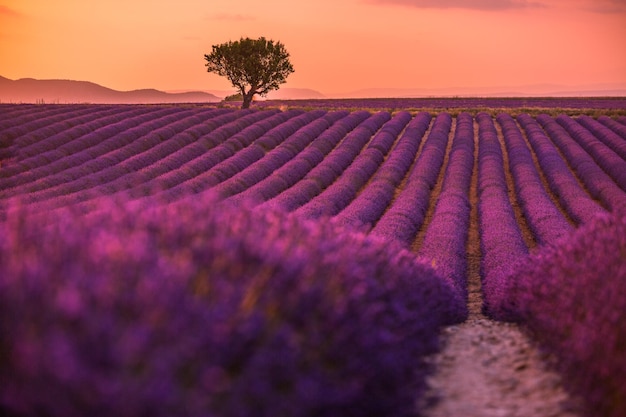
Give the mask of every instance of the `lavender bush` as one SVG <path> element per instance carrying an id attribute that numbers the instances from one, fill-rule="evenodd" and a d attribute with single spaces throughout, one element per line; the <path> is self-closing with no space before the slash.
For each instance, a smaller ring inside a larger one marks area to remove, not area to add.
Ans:
<path id="1" fill-rule="evenodd" d="M 294 159 L 306 149 L 311 149 L 312 142 L 339 120 L 347 116 L 347 112 L 329 112 L 320 117 L 315 119 L 303 126 L 272 149 L 266 149 L 263 158 L 249 165 L 237 173 L 225 179 L 215 186 L 215 191 L 225 198 L 242 192 L 251 188 Z"/>
<path id="2" fill-rule="evenodd" d="M 626 192 L 626 161 L 606 144 L 595 136 L 587 129 L 568 116 L 564 115 L 560 115 L 555 119 L 560 125 L 564 127 L 571 136 L 573 138 L 587 151 L 604 171 Z"/>
<path id="3" fill-rule="evenodd" d="M 139 120 L 143 123 L 134 124 L 132 119 L 104 127 L 111 132 L 104 136 L 97 130 L 91 134 L 84 135 L 47 152 L 42 152 L 37 156 L 44 159 L 45 163 L 41 167 L 26 169 L 30 164 L 26 161 L 22 161 L 23 172 L 12 177 L 14 187 L 19 187 L 21 192 L 30 192 L 29 197 L 34 201 L 56 192 L 55 186 L 62 186 L 69 189 L 80 189 L 84 188 L 85 177 L 92 175 L 101 175 L 112 165 L 111 161 L 120 162 L 129 157 L 142 152 L 158 144 L 163 140 L 159 135 L 164 129 L 169 129 L 182 117 L 187 116 L 191 118 L 190 112 L 185 114 L 168 114 L 164 116 L 152 118 L 145 115 Z M 112 178 L 122 172 L 119 168 L 113 172 Z M 39 142 L 55 142 L 51 137 Z M 72 156 L 70 160 L 62 159 L 68 155 Z M 71 187 L 68 180 L 73 180 Z M 26 152 L 22 149 L 21 154 Z"/>
<path id="4" fill-rule="evenodd" d="M 365 149 L 364 148 L 338 179 L 327 187 L 318 195 L 301 207 L 297 208 L 297 213 L 301 216 L 313 218 L 323 216 L 335 216 L 349 204 L 378 169 L 400 133 L 412 117 L 406 112 L 399 112 L 391 120 L 387 121 L 373 137 Z"/>
<path id="5" fill-rule="evenodd" d="M 356 227 L 371 227 L 380 217 L 392 200 L 396 189 L 408 171 L 414 160 L 423 136 L 431 120 L 431 115 L 422 111 L 408 122 L 396 144 L 380 168 L 368 183 L 366 187 L 359 192 L 355 199 L 335 217 L 335 222 Z"/>
<path id="6" fill-rule="evenodd" d="M 595 198 L 601 201 L 610 212 L 626 206 L 626 194 L 613 180 L 576 141 L 568 133 L 559 123 L 552 118 L 546 115 L 539 115 L 536 119 L 541 125 L 551 139 L 561 151 L 570 166 L 587 188 L 588 192 Z"/>
<path id="7" fill-rule="evenodd" d="M 397 240 L 406 246 L 410 246 L 423 223 L 428 207 L 431 191 L 436 182 L 444 160 L 452 119 L 448 113 L 441 113 L 435 119 L 429 133 L 408 177 L 404 186 L 397 197 L 373 228 L 372 233 L 383 238 Z"/>
<path id="8" fill-rule="evenodd" d="M 566 161 L 562 158 L 557 148 L 550 140 L 539 124 L 527 114 L 522 114 L 516 118 L 526 133 L 528 139 L 537 157 L 538 162 L 545 175 L 551 190 L 573 220 L 580 224 L 588 221 L 598 213 L 605 211 L 602 206 L 589 195 L 585 189 L 581 187 L 576 177 L 569 168 Z"/>
<path id="9" fill-rule="evenodd" d="M 391 117 L 387 112 L 379 112 L 368 117 L 346 135 L 338 146 L 329 153 L 322 163 L 313 168 L 305 177 L 294 186 L 281 193 L 274 198 L 264 203 L 263 206 L 276 207 L 286 211 L 294 211 L 314 198 L 335 181 L 352 162 L 375 132 L 379 130 Z"/>
<path id="10" fill-rule="evenodd" d="M 602 122 L 598 121 L 587 115 L 581 115 L 575 120 L 590 132 L 597 138 L 609 147 L 623 159 L 626 160 L 626 142 L 624 137 L 620 137 L 619 133 L 617 133 L 620 129 L 616 129 L 617 131 L 612 130 L 611 126 L 614 126 L 611 119 L 606 117 L 603 119 L 605 123 L 608 118 L 609 121 L 606 127 Z"/>
<path id="11" fill-rule="evenodd" d="M 616 120 L 604 115 L 598 116 L 598 121 L 616 133 L 624 139 L 626 139 L 626 125 L 620 123 Z"/>
<path id="12" fill-rule="evenodd" d="M 416 397 L 423 390 L 426 367 L 419 358 L 437 349 L 437 333 L 452 305 L 454 290 L 436 277 L 433 270 L 397 245 L 338 228 L 329 221 L 308 222 L 280 212 L 229 207 L 208 196 L 195 196 L 170 205 L 148 205 L 144 202 L 121 202 L 108 198 L 100 200 L 101 210 L 84 216 L 68 208 L 31 218 L 27 207 L 17 208 L 6 222 L 0 223 L 0 335 L 0 411 L 18 416 L 207 416 L 327 416 L 412 415 Z"/>
<path id="13" fill-rule="evenodd" d="M 512 260 L 523 259 L 528 255 L 528 249 L 522 235 L 509 199 L 507 185 L 504 170 L 504 159 L 502 150 L 492 118 L 482 112 L 477 117 L 479 128 L 478 171 L 478 210 L 480 237 L 480 244 L 482 255 L 480 268 L 482 281 L 482 289 L 484 300 L 483 310 L 494 318 L 502 298 L 508 297 L 505 285 L 508 275 L 516 268 Z"/>
<path id="14" fill-rule="evenodd" d="M 509 162 L 509 169 L 513 178 L 515 192 L 526 220 L 538 244 L 549 244 L 571 233 L 574 229 L 552 201 L 544 188 L 531 154 L 514 119 L 509 114 L 500 114 L 496 118 L 502 129 Z"/>
<path id="15" fill-rule="evenodd" d="M 314 139 L 310 146 L 265 178 L 244 191 L 231 198 L 233 202 L 245 200 L 264 202 L 275 197 L 288 188 L 293 186 L 310 172 L 316 166 L 323 162 L 328 153 L 338 144 L 344 136 L 370 115 L 365 112 L 357 112 L 349 113 L 344 116 Z"/>
<path id="16" fill-rule="evenodd" d="M 557 356 L 561 368 L 567 376 L 566 381 L 570 387 L 587 400 L 590 416 L 618 417 L 626 415 L 626 334 L 623 330 L 626 316 L 626 213 L 622 211 L 614 214 L 600 214 L 557 245 L 545 247 L 517 265 L 514 271 L 502 285 L 507 296 L 496 316 L 502 319 L 520 321 L 531 330 L 534 336 Z"/>
<path id="17" fill-rule="evenodd" d="M 441 191 L 436 204 L 432 220 L 427 229 L 421 246 L 418 255 L 432 265 L 441 277 L 454 285 L 465 306 L 467 302 L 467 255 L 466 246 L 469 232 L 470 214 L 470 202 L 469 198 L 471 178 L 474 165 L 474 134 L 472 117 L 466 113 L 461 113 L 458 117 L 453 141 Z M 462 311 L 458 317 L 460 322 L 466 318 L 468 312 Z"/>

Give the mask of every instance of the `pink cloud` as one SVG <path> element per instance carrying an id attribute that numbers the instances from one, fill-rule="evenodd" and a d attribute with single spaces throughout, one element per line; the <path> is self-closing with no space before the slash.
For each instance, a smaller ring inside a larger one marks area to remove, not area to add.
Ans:
<path id="1" fill-rule="evenodd" d="M 534 7 L 546 7 L 545 3 L 523 0 L 363 0 L 369 3 L 380 4 L 393 4 L 404 5 L 419 8 L 437 8 L 441 9 L 450 8 L 484 10 L 499 10 L 516 9 Z"/>
<path id="2" fill-rule="evenodd" d="M 585 7 L 586 10 L 599 13 L 610 13 L 608 14 L 617 13 L 626 13 L 626 0 L 596 0 L 591 2 L 589 2 L 589 6 Z"/>

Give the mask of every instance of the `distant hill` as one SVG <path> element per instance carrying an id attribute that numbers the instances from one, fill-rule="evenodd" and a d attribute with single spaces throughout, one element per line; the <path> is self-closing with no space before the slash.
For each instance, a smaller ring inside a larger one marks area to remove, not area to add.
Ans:
<path id="1" fill-rule="evenodd" d="M 0 101 L 16 103 L 86 103 L 109 104 L 139 104 L 215 102 L 222 101 L 219 97 L 209 93 L 197 91 L 191 92 L 168 93 L 154 89 L 144 89 L 128 91 L 118 91 L 87 81 L 61 80 L 40 80 L 28 78 L 13 80 L 0 76 Z"/>
<path id="2" fill-rule="evenodd" d="M 491 87 L 461 87 L 439 88 L 371 88 L 329 95 L 329 98 L 405 98 L 428 97 L 606 97 L 612 96 L 619 97 L 626 96 L 626 85 L 600 84 L 593 84 L 575 87 L 552 84 L 540 84 L 536 85 Z"/>

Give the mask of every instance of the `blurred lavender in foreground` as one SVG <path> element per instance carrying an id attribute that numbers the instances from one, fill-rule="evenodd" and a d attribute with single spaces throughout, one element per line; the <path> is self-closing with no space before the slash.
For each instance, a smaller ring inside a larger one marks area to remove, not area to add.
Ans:
<path id="1" fill-rule="evenodd" d="M 102 210 L 83 217 L 69 208 L 30 218 L 27 207 L 17 208 L 0 229 L 0 412 L 21 416 L 319 416 L 412 415 L 428 369 L 420 357 L 437 349 L 437 333 L 451 311 L 463 307 L 452 305 L 454 291 L 413 255 L 395 244 L 340 229 L 329 220 L 307 221 L 280 212 L 229 207 L 210 196 L 195 196 L 170 205 L 102 199 Z"/>

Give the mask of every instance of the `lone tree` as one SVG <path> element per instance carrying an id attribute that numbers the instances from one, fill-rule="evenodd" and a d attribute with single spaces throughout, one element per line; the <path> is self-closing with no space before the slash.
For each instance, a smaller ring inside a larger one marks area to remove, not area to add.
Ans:
<path id="1" fill-rule="evenodd" d="M 289 59 L 289 54 L 282 43 L 260 37 L 259 39 L 242 38 L 238 41 L 231 41 L 217 45 L 213 45 L 211 54 L 205 54 L 207 71 L 216 73 L 229 79 L 234 87 L 238 89 L 243 98 L 242 109 L 249 108 L 252 99 L 255 94 L 265 96 L 269 91 L 278 89 L 280 84 L 285 83 L 287 76 L 294 71 Z"/>

